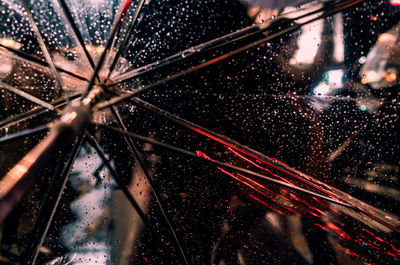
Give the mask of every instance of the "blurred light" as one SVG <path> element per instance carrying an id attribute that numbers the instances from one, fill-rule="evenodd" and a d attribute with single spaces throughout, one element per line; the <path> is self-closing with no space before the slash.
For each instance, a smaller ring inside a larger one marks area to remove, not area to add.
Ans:
<path id="1" fill-rule="evenodd" d="M 86 48 L 88 52 L 91 52 L 93 49 L 91 45 L 85 45 Z"/>
<path id="2" fill-rule="evenodd" d="M 9 57 L 5 56 L 2 56 L 0 53 L 0 62 L 1 60 L 0 69 L 0 78 L 3 78 L 7 75 L 12 71 L 13 65 L 12 61 Z"/>
<path id="3" fill-rule="evenodd" d="M 351 240 L 350 236 L 346 233 L 340 228 L 334 224 L 330 222 L 329 221 L 326 225 L 328 229 L 329 228 L 333 230 L 342 238 L 349 240 Z"/>
<path id="4" fill-rule="evenodd" d="M 370 70 L 372 71 L 367 71 L 366 73 L 362 75 L 362 79 L 361 80 L 362 84 L 372 83 L 380 81 L 382 78 L 382 76 L 376 71 Z"/>
<path id="5" fill-rule="evenodd" d="M 328 95 L 330 91 L 330 87 L 326 83 L 322 82 L 318 84 L 314 89 L 314 94 L 320 96 Z"/>
<path id="6" fill-rule="evenodd" d="M 372 21 L 377 21 L 378 19 L 378 17 L 376 16 L 371 16 L 370 19 Z"/>
<path id="7" fill-rule="evenodd" d="M 344 84 L 343 85 L 343 80 L 344 72 L 342 69 L 339 69 L 335 70 L 331 70 L 327 72 L 328 76 L 328 83 L 329 87 L 334 88 L 332 89 L 342 88 Z"/>
<path id="8" fill-rule="evenodd" d="M 1 45 L 18 50 L 22 47 L 22 44 L 14 40 L 6 38 L 1 38 L 0 41 Z"/>
<path id="9" fill-rule="evenodd" d="M 10 48 L 17 49 L 17 50 L 21 48 L 22 46 L 22 44 L 18 42 L 8 38 L 0 38 L 0 44 L 2 44 L 2 45 Z"/>
<path id="10" fill-rule="evenodd" d="M 325 72 L 321 81 L 313 90 L 313 93 L 318 96 L 323 96 L 330 95 L 332 91 L 332 90 L 337 89 L 343 88 L 344 84 L 343 82 L 344 72 L 342 69 L 337 69 L 335 70 L 330 70 Z"/>
<path id="11" fill-rule="evenodd" d="M 392 43 L 396 41 L 396 37 L 392 34 L 388 33 L 384 33 L 380 35 L 378 39 L 378 42 L 385 43 Z"/>
<path id="12" fill-rule="evenodd" d="M 290 61 L 290 64 L 294 65 L 297 64 L 311 64 L 313 63 L 319 47 L 321 43 L 321 39 L 323 30 L 323 20 L 318 20 L 307 25 L 302 27 L 302 32 L 297 42 L 298 46 L 298 49 L 293 57 Z"/>
<path id="13" fill-rule="evenodd" d="M 364 64 L 367 60 L 368 59 L 364 56 L 361 56 L 358 61 L 360 64 Z"/>
<path id="14" fill-rule="evenodd" d="M 391 5 L 398 6 L 400 6 L 400 0 L 390 0 Z"/>
<path id="15" fill-rule="evenodd" d="M 96 48 L 96 52 L 99 54 L 103 53 L 103 52 L 105 49 L 105 47 L 101 46 L 100 46 Z"/>
<path id="16" fill-rule="evenodd" d="M 40 151 L 41 146 L 39 145 L 38 145 L 29 153 L 16 165 L 12 168 L 0 182 L 0 199 L 3 199 L 15 186 L 24 176 L 28 171 L 28 170 L 33 164 L 36 160 L 38 156 L 38 150 L 40 153 L 41 149 Z M 0 216 L 3 216 L 3 213 L 1 213 Z"/>
<path id="17" fill-rule="evenodd" d="M 85 45 L 85 46 L 88 52 L 93 52 L 99 54 L 100 54 L 104 51 L 105 47 L 101 46 L 94 46 L 92 45 L 89 44 Z"/>
<path id="18" fill-rule="evenodd" d="M 386 82 L 390 83 L 396 81 L 397 79 L 397 75 L 395 71 L 385 71 L 384 74 Z"/>
<path id="19" fill-rule="evenodd" d="M 343 27 L 343 23 L 342 14 L 340 13 L 334 16 L 334 59 L 337 63 L 341 63 L 344 62 L 344 42 Z"/>
<path id="20" fill-rule="evenodd" d="M 74 110 L 73 112 L 69 112 L 63 115 L 60 120 L 61 120 L 61 122 L 69 124 L 70 123 L 77 117 L 77 114 Z"/>

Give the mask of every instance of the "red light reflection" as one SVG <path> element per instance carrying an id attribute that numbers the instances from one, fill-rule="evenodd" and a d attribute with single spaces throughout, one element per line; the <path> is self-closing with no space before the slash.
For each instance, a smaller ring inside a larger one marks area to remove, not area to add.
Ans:
<path id="1" fill-rule="evenodd" d="M 291 202 L 289 199 L 269 189 L 257 182 L 241 174 L 237 174 L 242 178 L 246 180 L 247 181 L 244 181 L 238 177 L 222 168 L 218 167 L 217 167 L 220 171 L 224 173 L 245 185 L 249 187 L 253 190 L 259 193 L 273 201 L 276 202 L 276 201 L 277 200 L 272 197 L 261 191 L 252 185 L 249 183 L 251 183 L 257 186 L 262 189 L 264 189 L 269 192 L 289 202 Z M 199 156 L 207 159 L 211 159 L 211 158 L 201 151 L 196 151 L 197 155 L 199 155 Z M 293 213 L 299 216 L 301 216 L 302 215 L 286 206 L 283 206 L 284 208 Z M 272 210 L 279 211 L 275 209 L 268 205 Z M 264 202 L 260 202 L 265 205 L 267 204 Z M 252 194 L 248 196 L 252 197 Z M 281 211 L 278 212 L 283 214 Z"/>
<path id="2" fill-rule="evenodd" d="M 385 242 L 385 241 L 374 234 L 373 233 L 369 231 L 364 228 L 362 230 L 366 232 L 372 236 L 377 240 L 381 242 Z"/>
<path id="3" fill-rule="evenodd" d="M 318 212 L 319 214 L 313 212 L 309 210 L 307 211 L 311 214 L 317 217 L 320 217 L 321 215 L 325 215 L 325 212 L 322 211 L 313 206 L 307 202 L 303 200 L 302 200 L 295 195 L 291 193 L 290 192 L 290 196 L 295 199 L 295 200 L 300 202 L 304 204 L 308 207 Z"/>
<path id="4" fill-rule="evenodd" d="M 284 213 L 274 208 L 265 202 L 256 197 L 251 194 L 250 193 L 249 197 L 266 206 L 279 214 L 284 215 Z"/>
<path id="5" fill-rule="evenodd" d="M 335 231 L 339 236 L 348 240 L 351 240 L 350 236 L 342 230 L 342 229 L 330 222 L 329 222 L 325 225 L 329 228 Z"/>
<path id="6" fill-rule="evenodd" d="M 228 147 L 228 149 L 234 153 L 234 154 L 238 156 L 244 160 L 257 167 L 258 168 L 262 169 L 262 170 L 266 171 L 272 175 L 278 178 L 279 178 L 284 181 L 295 186 L 296 186 L 295 184 L 287 180 L 287 179 L 280 176 L 276 174 L 275 174 L 268 169 L 260 166 L 261 165 L 258 165 L 254 162 L 240 154 L 232 149 L 233 148 Z M 256 161 L 260 162 L 259 160 Z"/>

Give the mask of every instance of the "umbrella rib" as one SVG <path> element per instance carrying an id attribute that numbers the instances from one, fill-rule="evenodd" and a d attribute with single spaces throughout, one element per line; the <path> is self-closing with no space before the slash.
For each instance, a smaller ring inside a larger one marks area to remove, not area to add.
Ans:
<path id="1" fill-rule="evenodd" d="M 230 43 L 253 35 L 258 33 L 262 33 L 270 28 L 261 28 L 260 30 L 260 25 L 266 25 L 274 19 L 271 18 L 262 23 L 252 25 L 234 32 L 225 35 L 195 46 L 187 49 L 165 58 L 138 68 L 132 70 L 126 73 L 116 76 L 118 77 L 113 80 L 117 83 L 123 79 L 131 79 L 150 72 L 162 67 L 169 65 L 202 53 L 208 51 L 224 46 Z M 301 19 L 301 18 L 320 12 L 324 11 L 324 8 L 313 11 L 292 19 L 294 20 Z M 303 10 L 306 8 L 305 7 L 281 14 L 286 16 Z M 218 44 L 214 46 L 214 44 Z"/>
<path id="2" fill-rule="evenodd" d="M 15 124 L 34 117 L 49 111 L 49 110 L 43 107 L 39 107 L 19 114 L 11 117 L 4 120 L 0 121 L 0 130 L 4 129 Z M 82 95 L 79 93 L 72 96 L 68 97 L 68 100 L 64 99 L 64 98 L 57 101 L 52 104 L 55 109 L 61 108 L 67 104 L 69 100 L 73 100 L 80 97 Z"/>
<path id="3" fill-rule="evenodd" d="M 224 145 L 232 148 L 241 152 L 245 151 L 244 152 L 263 159 L 268 163 L 272 165 L 279 170 L 287 174 L 293 174 L 296 176 L 301 176 L 301 180 L 309 185 L 313 185 L 307 179 L 310 177 L 301 172 L 292 168 L 281 162 L 277 160 L 264 155 L 233 140 L 225 136 L 222 136 L 210 130 L 204 128 L 198 125 L 186 120 L 179 117 L 175 115 L 157 107 L 145 101 L 138 98 L 131 99 L 134 104 L 169 120 L 175 123 L 205 136 Z M 325 190 L 323 191 L 339 200 L 340 198 Z M 317 180 L 314 180 L 320 184 L 325 184 Z"/>
<path id="4" fill-rule="evenodd" d="M 110 37 L 107 42 L 105 48 L 100 57 L 97 65 L 86 89 L 82 96 L 82 98 L 86 97 L 89 93 L 95 83 L 95 79 L 97 79 L 100 71 L 102 68 L 106 58 L 108 51 L 111 47 L 114 38 L 116 34 L 120 24 L 126 12 L 126 11 L 130 5 L 130 0 L 125 0 L 121 11 L 118 18 L 115 23 L 113 27 L 111 32 Z"/>
<path id="5" fill-rule="evenodd" d="M 146 226 L 147 224 L 148 226 L 147 220 L 144 213 L 135 199 L 129 190 L 129 189 L 124 183 L 122 179 L 106 157 L 100 146 L 96 140 L 91 134 L 86 131 L 85 130 L 85 134 L 87 139 L 89 143 L 96 151 L 108 169 L 110 173 L 116 181 L 119 187 L 122 191 L 130 203 L 134 208 Z M 187 261 L 186 255 L 183 251 L 181 253 L 185 262 L 183 263 L 188 264 Z M 152 230 L 155 234 L 159 237 L 157 233 L 156 233 Z"/>
<path id="6" fill-rule="evenodd" d="M 256 34 L 262 33 L 271 29 L 270 27 L 258 29 L 259 25 L 253 25 L 243 29 L 223 36 L 199 45 L 190 48 L 161 60 L 135 69 L 129 72 L 123 74 L 115 78 L 115 85 L 131 80 L 131 79 L 148 73 L 155 70 L 191 57 L 197 55 L 222 47 L 237 41 L 251 37 Z M 328 11 L 329 15 L 339 12 L 350 5 L 354 5 L 362 2 L 366 0 L 349 0 L 333 4 L 327 7 L 323 7 L 317 10 L 312 11 L 306 14 L 291 19 L 291 21 L 299 20 L 319 13 Z M 256 46 L 270 40 L 295 30 L 318 19 L 327 17 L 327 15 L 323 14 L 315 18 L 310 20 L 290 27 L 253 43 L 245 46 L 242 51 L 240 47 L 238 51 L 224 58 L 224 59 L 230 57 L 235 54 Z M 270 19 L 262 24 L 270 23 Z M 282 25 L 278 24 L 273 27 L 276 28 Z M 222 57 L 228 54 L 226 54 L 221 56 Z"/>
<path id="7" fill-rule="evenodd" d="M 185 70 L 173 75 L 169 76 L 149 85 L 140 86 L 133 91 L 124 93 L 121 96 L 115 97 L 98 105 L 96 109 L 102 109 L 126 100 L 130 99 L 138 94 L 154 88 L 158 87 L 178 78 L 202 69 L 233 56 L 249 49 L 255 47 L 273 39 L 280 36 L 298 29 L 305 25 L 313 22 L 319 19 L 324 18 L 339 12 L 348 7 L 356 4 L 361 3 L 366 0 L 353 0 L 347 5 L 341 6 L 336 9 L 317 17 L 310 20 L 301 24 L 294 25 L 278 32 L 265 37 L 257 41 L 251 43 L 207 61 L 191 67 Z M 127 81 L 131 79 L 128 78 L 112 84 L 109 86 L 114 86 Z"/>
<path id="8" fill-rule="evenodd" d="M 129 135 L 123 135 L 125 140 L 138 162 L 142 171 L 144 174 L 149 184 L 153 194 L 155 198 L 155 200 L 159 207 L 165 221 L 170 231 L 174 238 L 174 240 L 181 254 L 181 255 L 185 262 L 185 264 L 188 264 L 186 257 L 179 239 L 178 238 L 176 231 L 168 215 L 164 205 L 159 195 L 160 194 L 156 187 L 152 178 L 148 170 L 145 165 L 144 161 L 138 150 L 137 146 Z M 117 109 L 112 106 L 110 108 L 121 130 L 127 132 L 127 129 Z"/>
<path id="9" fill-rule="evenodd" d="M 110 67 L 108 75 L 105 81 L 106 82 L 110 77 L 121 55 L 123 50 L 124 50 L 126 45 L 128 41 L 132 31 L 137 21 L 138 16 L 142 8 L 145 1 L 146 0 L 140 0 L 134 13 L 133 16 L 132 20 L 121 44 L 116 54 Z"/>
<path id="10" fill-rule="evenodd" d="M 22 51 L 9 47 L 6 46 L 0 43 L 0 47 L 14 54 L 19 58 L 30 63 L 36 64 L 49 68 L 49 63 L 48 63 Z M 75 73 L 69 71 L 59 67 L 56 67 L 57 70 L 78 79 L 85 81 L 90 81 L 88 79 Z"/>
<path id="11" fill-rule="evenodd" d="M 1 81 L 0 82 L 0 89 L 4 89 L 20 96 L 28 100 L 45 108 L 49 110 L 54 110 L 54 106 L 53 105 L 38 98 L 18 88 L 12 86 L 8 84 Z"/>
<path id="12" fill-rule="evenodd" d="M 144 213 L 135 199 L 129 190 L 129 189 L 115 169 L 113 167 L 110 162 L 106 157 L 105 153 L 102 151 L 100 146 L 96 140 L 91 134 L 86 131 L 85 130 L 85 135 L 88 142 L 96 151 L 107 168 L 117 183 L 119 188 L 120 188 L 130 203 L 137 212 L 142 220 L 146 223 L 146 218 Z"/>
<path id="13" fill-rule="evenodd" d="M 67 19 L 79 43 L 84 52 L 85 55 L 93 70 L 94 68 L 95 70 L 95 66 L 94 62 L 85 45 L 84 40 L 77 26 L 69 9 L 68 6 L 64 0 L 58 0 Z"/>
<path id="14" fill-rule="evenodd" d="M 33 255 L 32 253 L 30 264 L 35 265 L 41 247 L 45 239 L 60 201 L 63 194 L 63 190 L 65 189 L 67 180 L 73 165 L 76 159 L 85 136 L 82 133 L 77 139 L 65 165 L 62 171 L 60 179 L 61 179 L 62 185 L 59 192 L 58 191 L 57 197 L 50 211 L 50 215 L 47 220 L 43 227 L 43 231 L 41 231 L 41 235 L 39 240 L 34 248 Z M 48 196 L 46 199 L 49 200 Z"/>
<path id="15" fill-rule="evenodd" d="M 42 36 L 33 16 L 33 15 L 29 7 L 27 0 L 20 0 L 27 14 L 29 21 L 38 41 L 44 56 L 46 60 L 50 67 L 50 68 L 54 75 L 57 84 L 59 88 L 63 95 L 65 95 L 64 91 L 63 90 L 63 83 L 59 74 L 56 68 L 52 58 Z"/>
<path id="16" fill-rule="evenodd" d="M 28 129 L 18 132 L 0 137 L 0 144 L 4 144 L 10 141 L 15 140 L 19 138 L 28 136 L 36 134 L 42 132 L 47 131 L 51 128 L 50 127 L 49 125 L 43 125 L 32 129 Z"/>
<path id="17" fill-rule="evenodd" d="M 195 55 L 200 54 L 205 51 L 207 47 L 212 47 L 213 44 L 222 42 L 241 34 L 244 32 L 250 31 L 257 28 L 256 24 L 247 28 L 241 30 L 237 32 L 234 32 L 229 34 L 201 44 L 187 49 L 175 54 L 168 57 L 146 65 L 140 67 L 118 76 L 115 79 L 116 84 L 122 83 L 127 81 L 131 79 L 142 75 L 166 66 L 180 61 L 191 57 Z"/>
<path id="18" fill-rule="evenodd" d="M 189 156 L 197 159 L 206 163 L 210 164 L 226 169 L 232 170 L 236 172 L 245 174 L 250 175 L 257 178 L 292 189 L 308 195 L 317 197 L 322 199 L 339 205 L 353 208 L 353 206 L 344 202 L 319 194 L 289 183 L 269 177 L 247 169 L 225 163 L 217 160 L 205 158 L 198 156 L 197 154 L 187 150 L 167 144 L 148 137 L 143 136 L 132 132 L 127 132 L 116 127 L 110 126 L 104 124 L 94 123 L 96 125 L 100 127 L 104 128 L 132 137 L 141 141 L 147 142 L 169 150 Z"/>

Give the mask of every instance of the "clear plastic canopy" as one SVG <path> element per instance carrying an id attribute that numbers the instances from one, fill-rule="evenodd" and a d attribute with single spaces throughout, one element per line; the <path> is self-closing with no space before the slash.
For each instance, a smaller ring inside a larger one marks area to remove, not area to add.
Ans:
<path id="1" fill-rule="evenodd" d="M 390 1 L 345 0 L 341 1 L 174 1 L 130 0 L 78 1 L 74 0 L 16 1 L 0 0 L 0 222 L 0 263 L 9 264 L 365 264 L 397 264 L 400 256 L 399 119 L 399 8 Z"/>

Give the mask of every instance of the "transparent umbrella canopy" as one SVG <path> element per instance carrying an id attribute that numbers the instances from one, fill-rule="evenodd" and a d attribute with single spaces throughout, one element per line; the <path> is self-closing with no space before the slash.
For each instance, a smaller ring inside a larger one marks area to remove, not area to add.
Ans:
<path id="1" fill-rule="evenodd" d="M 393 207 L 378 204 L 372 206 L 338 189 L 343 187 L 334 174 L 340 156 L 348 151 L 364 125 L 348 117 L 342 124 L 351 125 L 333 140 L 342 113 L 317 110 L 319 106 L 346 106 L 349 116 L 356 105 L 356 98 L 313 95 L 311 87 L 321 78 L 323 69 L 330 67 L 333 39 L 332 26 L 338 21 L 337 14 L 367 13 L 371 4 L 377 11 L 389 4 L 358 0 L 313 2 L 300 6 L 269 9 L 267 13 L 276 15 L 253 25 L 267 10 L 262 6 L 255 8 L 241 1 L 63 1 L 0 1 L 0 82 L 1 94 L 0 183 L 1 263 L 8 264 L 316 264 L 399 263 L 399 220 Z M 307 30 L 319 30 L 313 63 L 305 64 L 298 61 L 300 51 L 296 39 Z M 365 117 L 355 111 L 357 118 Z"/>

